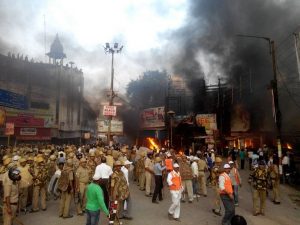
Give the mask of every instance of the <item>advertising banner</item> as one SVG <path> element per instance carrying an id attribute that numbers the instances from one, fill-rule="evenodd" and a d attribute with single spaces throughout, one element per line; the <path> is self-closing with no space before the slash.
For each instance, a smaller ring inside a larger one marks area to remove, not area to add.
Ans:
<path id="1" fill-rule="evenodd" d="M 141 121 L 141 128 L 143 129 L 160 128 L 165 127 L 165 107 L 155 107 L 157 108 L 152 108 L 144 109 L 142 112 L 140 117 Z"/>
<path id="2" fill-rule="evenodd" d="M 37 133 L 37 129 L 35 128 L 20 128 L 20 135 L 29 135 L 30 136 L 38 134 Z"/>
<path id="3" fill-rule="evenodd" d="M 12 108 L 23 109 L 28 109 L 28 102 L 26 96 L 25 96 L 15 93 L 1 89 L 0 90 L 0 105 L 3 106 Z"/>
<path id="4" fill-rule="evenodd" d="M 107 106 L 103 106 L 103 116 L 116 116 L 116 111 L 117 107 L 115 106 L 109 106 L 105 105 Z"/>
<path id="5" fill-rule="evenodd" d="M 111 133 L 123 133 L 123 121 L 112 120 L 111 123 Z M 109 120 L 99 120 L 98 123 L 98 132 L 101 133 L 107 133 L 108 131 L 109 124 Z"/>
<path id="6" fill-rule="evenodd" d="M 45 122 L 43 118 L 37 118 L 30 114 L 20 114 L 17 116 L 12 116 L 7 117 L 7 122 L 11 122 L 15 124 L 16 127 L 43 127 L 45 126 Z"/>
<path id="7" fill-rule="evenodd" d="M 30 140 L 43 141 L 47 141 L 51 140 L 51 129 L 49 128 L 22 128 L 16 127 L 15 130 L 15 135 L 18 141 L 19 140 Z"/>
<path id="8" fill-rule="evenodd" d="M 214 130 L 217 130 L 217 125 L 216 114 L 199 114 L 197 115 L 196 116 L 196 122 L 198 126 L 206 127 L 205 128 L 206 134 L 211 135 L 213 134 Z"/>

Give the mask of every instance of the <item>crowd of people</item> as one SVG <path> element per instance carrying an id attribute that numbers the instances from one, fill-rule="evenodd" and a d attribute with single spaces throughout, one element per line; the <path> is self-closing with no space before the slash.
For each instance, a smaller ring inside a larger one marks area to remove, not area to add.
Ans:
<path id="1" fill-rule="evenodd" d="M 278 163 L 278 157 L 271 155 L 267 156 L 259 150 L 254 152 L 232 150 L 227 158 L 217 155 L 214 149 L 204 148 L 194 152 L 189 152 L 186 156 L 183 152 L 165 148 L 151 150 L 145 147 L 130 147 L 126 145 L 108 146 L 95 145 L 84 146 L 66 145 L 61 146 L 49 145 L 34 146 L 22 145 L 16 147 L 2 149 L 2 161 L 0 170 L 1 192 L 1 202 L 3 202 L 3 220 L 5 225 L 11 225 L 17 214 L 24 212 L 36 213 L 41 210 L 47 210 L 47 199 L 59 200 L 58 216 L 65 219 L 72 218 L 71 205 L 75 203 L 76 215 L 81 216 L 86 214 L 87 225 L 94 225 L 99 223 L 101 210 L 111 220 L 132 220 L 132 202 L 129 185 L 130 180 L 137 184 L 140 190 L 145 192 L 145 196 L 150 198 L 153 204 L 157 204 L 165 198 L 164 186 L 167 186 L 170 192 L 172 202 L 168 212 L 169 219 L 180 222 L 180 204 L 186 202 L 191 204 L 199 198 L 204 198 L 208 196 L 207 187 L 212 188 L 214 201 L 213 213 L 219 216 L 223 215 L 222 224 L 246 224 L 245 218 L 235 215 L 235 209 L 239 204 L 239 188 L 243 186 L 239 170 L 245 168 L 245 159 L 249 161 L 250 176 L 248 181 L 253 189 L 253 216 L 265 215 L 265 207 L 267 189 L 272 187 L 274 204 L 280 204 L 280 195 L 279 191 L 280 177 Z M 221 201 L 225 209 L 225 213 L 221 213 Z"/>

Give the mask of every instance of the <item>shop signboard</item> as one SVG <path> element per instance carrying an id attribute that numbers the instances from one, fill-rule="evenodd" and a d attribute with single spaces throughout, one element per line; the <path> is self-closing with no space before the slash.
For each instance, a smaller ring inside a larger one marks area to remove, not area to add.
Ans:
<path id="1" fill-rule="evenodd" d="M 215 129 L 216 131 L 217 129 L 217 125 L 216 114 L 197 114 L 196 117 L 196 122 L 198 126 L 206 127 L 205 128 L 206 134 L 208 135 L 212 135 Z"/>
<path id="2" fill-rule="evenodd" d="M 116 110 L 117 112 L 116 108 L 118 107 L 114 106 L 105 105 L 104 107 L 103 105 L 103 116 L 116 116 Z"/>
<path id="3" fill-rule="evenodd" d="M 165 107 L 154 107 L 156 108 L 151 108 L 145 109 L 142 111 L 140 116 L 141 122 L 141 128 L 146 130 L 147 129 L 160 128 L 165 127 Z"/>
<path id="4" fill-rule="evenodd" d="M 111 133 L 123 133 L 123 121 L 113 120 L 111 120 Z M 99 120 L 98 123 L 98 132 L 101 133 L 107 133 L 108 131 L 109 124 L 109 120 Z"/>
<path id="5" fill-rule="evenodd" d="M 31 136 L 36 135 L 37 133 L 37 129 L 35 128 L 20 128 L 20 135 Z"/>

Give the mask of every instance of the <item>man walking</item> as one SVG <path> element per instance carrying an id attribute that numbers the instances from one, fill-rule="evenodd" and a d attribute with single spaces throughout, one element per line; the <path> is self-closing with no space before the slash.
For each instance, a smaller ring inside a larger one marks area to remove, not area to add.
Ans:
<path id="1" fill-rule="evenodd" d="M 100 218 L 100 210 L 102 210 L 108 217 L 109 213 L 109 212 L 105 204 L 104 199 L 103 192 L 99 184 L 100 184 L 100 176 L 96 174 L 93 177 L 93 182 L 91 183 L 87 186 L 86 197 L 87 197 L 86 210 L 87 220 L 86 225 L 98 225 Z"/>
<path id="2" fill-rule="evenodd" d="M 232 184 L 231 180 L 229 176 L 229 175 L 231 168 L 229 164 L 225 164 L 223 168 L 224 168 L 224 172 L 219 176 L 219 189 L 220 197 L 223 203 L 225 210 L 225 214 L 222 220 L 222 225 L 230 225 L 232 217 L 235 215 L 235 211 L 234 200 Z"/>
<path id="3" fill-rule="evenodd" d="M 168 212 L 169 219 L 173 219 L 180 222 L 180 204 L 181 194 L 183 190 L 183 188 L 180 174 L 179 170 L 179 166 L 176 162 L 173 166 L 173 171 L 172 171 L 168 174 L 167 181 L 167 182 L 169 186 L 172 199 L 172 204 L 169 209 Z"/>
<path id="4" fill-rule="evenodd" d="M 158 203 L 156 199 L 158 195 L 160 201 L 164 200 L 163 199 L 162 195 L 163 183 L 162 173 L 165 169 L 167 167 L 163 166 L 162 165 L 162 159 L 160 157 L 156 157 L 155 160 L 154 170 L 155 178 L 155 188 L 154 193 L 152 199 L 152 203 Z"/>

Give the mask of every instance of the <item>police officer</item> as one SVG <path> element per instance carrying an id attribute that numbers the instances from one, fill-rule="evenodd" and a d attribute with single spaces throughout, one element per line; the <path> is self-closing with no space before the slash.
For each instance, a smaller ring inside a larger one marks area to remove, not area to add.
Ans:
<path id="1" fill-rule="evenodd" d="M 221 216 L 221 210 L 220 199 L 218 183 L 219 176 L 221 172 L 221 168 L 222 161 L 221 157 L 216 157 L 215 162 L 215 164 L 213 168 L 212 167 L 211 176 L 211 183 L 214 193 L 214 207 L 212 210 L 213 213 L 219 216 Z"/>
<path id="2" fill-rule="evenodd" d="M 278 160 L 274 158 L 273 163 L 270 163 L 270 167 L 268 169 L 269 176 L 271 180 L 273 193 L 273 203 L 276 204 L 280 204 L 280 193 L 279 189 L 280 183 L 280 176 L 278 166 Z"/>
<path id="3" fill-rule="evenodd" d="M 19 161 L 20 165 L 18 168 L 20 172 L 21 177 L 20 186 L 20 194 L 21 192 L 20 201 L 20 206 L 21 210 L 26 211 L 27 202 L 28 198 L 28 192 L 29 188 L 32 184 L 32 177 L 28 170 L 29 168 L 26 164 L 26 160 L 25 158 L 21 158 Z"/>
<path id="4" fill-rule="evenodd" d="M 3 225 L 12 225 L 13 223 L 13 219 L 16 215 L 19 197 L 19 181 L 21 180 L 20 171 L 15 167 L 17 166 L 12 166 L 6 173 L 3 180 L 4 193 L 3 212 Z"/>
<path id="5" fill-rule="evenodd" d="M 41 207 L 44 212 L 47 208 L 46 203 L 46 187 L 48 179 L 48 173 L 47 169 L 45 165 L 44 159 L 41 155 L 36 158 L 36 164 L 33 168 L 33 170 L 31 174 L 33 178 L 33 189 L 32 204 L 32 208 L 31 212 L 35 212 L 39 211 L 39 195 L 40 197 Z"/>
<path id="6" fill-rule="evenodd" d="M 87 162 L 87 167 L 89 171 L 89 180 L 92 181 L 93 179 L 92 180 L 95 171 L 96 165 L 97 167 L 95 160 L 95 154 L 94 152 L 90 152 L 89 155 Z"/>
<path id="7" fill-rule="evenodd" d="M 260 160 L 262 161 L 259 161 L 259 165 L 250 175 L 250 181 L 252 182 L 253 190 L 253 215 L 256 216 L 260 214 L 265 215 L 266 194 L 267 186 L 267 182 L 268 174 L 266 169 L 266 165 L 264 160 Z"/>
<path id="8" fill-rule="evenodd" d="M 145 160 L 146 152 L 142 152 L 141 154 L 140 152 L 140 158 L 137 163 L 137 170 L 139 182 L 139 189 L 142 191 L 146 190 L 145 189 Z"/>
<path id="9" fill-rule="evenodd" d="M 151 151 L 152 152 L 148 152 L 147 157 L 145 160 L 145 174 L 146 182 L 145 186 L 146 192 L 146 196 L 148 197 L 152 196 L 151 190 L 152 178 L 153 174 L 154 176 L 154 170 L 153 172 L 154 167 L 153 156 L 153 152 Z"/>
<path id="10" fill-rule="evenodd" d="M 62 171 L 60 177 L 58 181 L 58 188 L 61 192 L 61 199 L 59 209 L 59 217 L 67 218 L 71 218 L 73 217 L 70 213 L 70 206 L 71 202 L 74 192 L 74 181 L 75 177 L 74 176 L 73 165 L 73 161 L 70 159 L 68 159 L 65 166 Z"/>
<path id="11" fill-rule="evenodd" d="M 114 171 L 111 178 L 111 196 L 113 201 L 118 201 L 118 215 L 120 219 L 122 218 L 127 219 L 131 219 L 131 217 L 126 217 L 128 216 L 124 215 L 124 201 L 128 198 L 130 193 L 128 184 L 123 172 L 121 170 L 122 164 L 120 161 L 116 161 L 114 165 Z"/>
<path id="12" fill-rule="evenodd" d="M 199 188 L 201 188 L 202 194 L 203 196 L 207 197 L 206 179 L 206 177 L 205 173 L 208 169 L 206 162 L 203 158 L 203 156 L 201 153 L 200 158 L 198 161 L 198 176 Z"/>
<path id="13" fill-rule="evenodd" d="M 80 195 L 79 201 L 80 200 L 79 204 L 77 204 L 77 213 L 78 215 L 82 215 L 85 208 L 86 202 L 86 198 L 85 194 L 86 192 L 86 188 L 89 182 L 89 172 L 87 168 L 87 162 L 85 158 L 82 158 L 81 157 L 79 166 L 76 172 L 76 190 Z"/>

